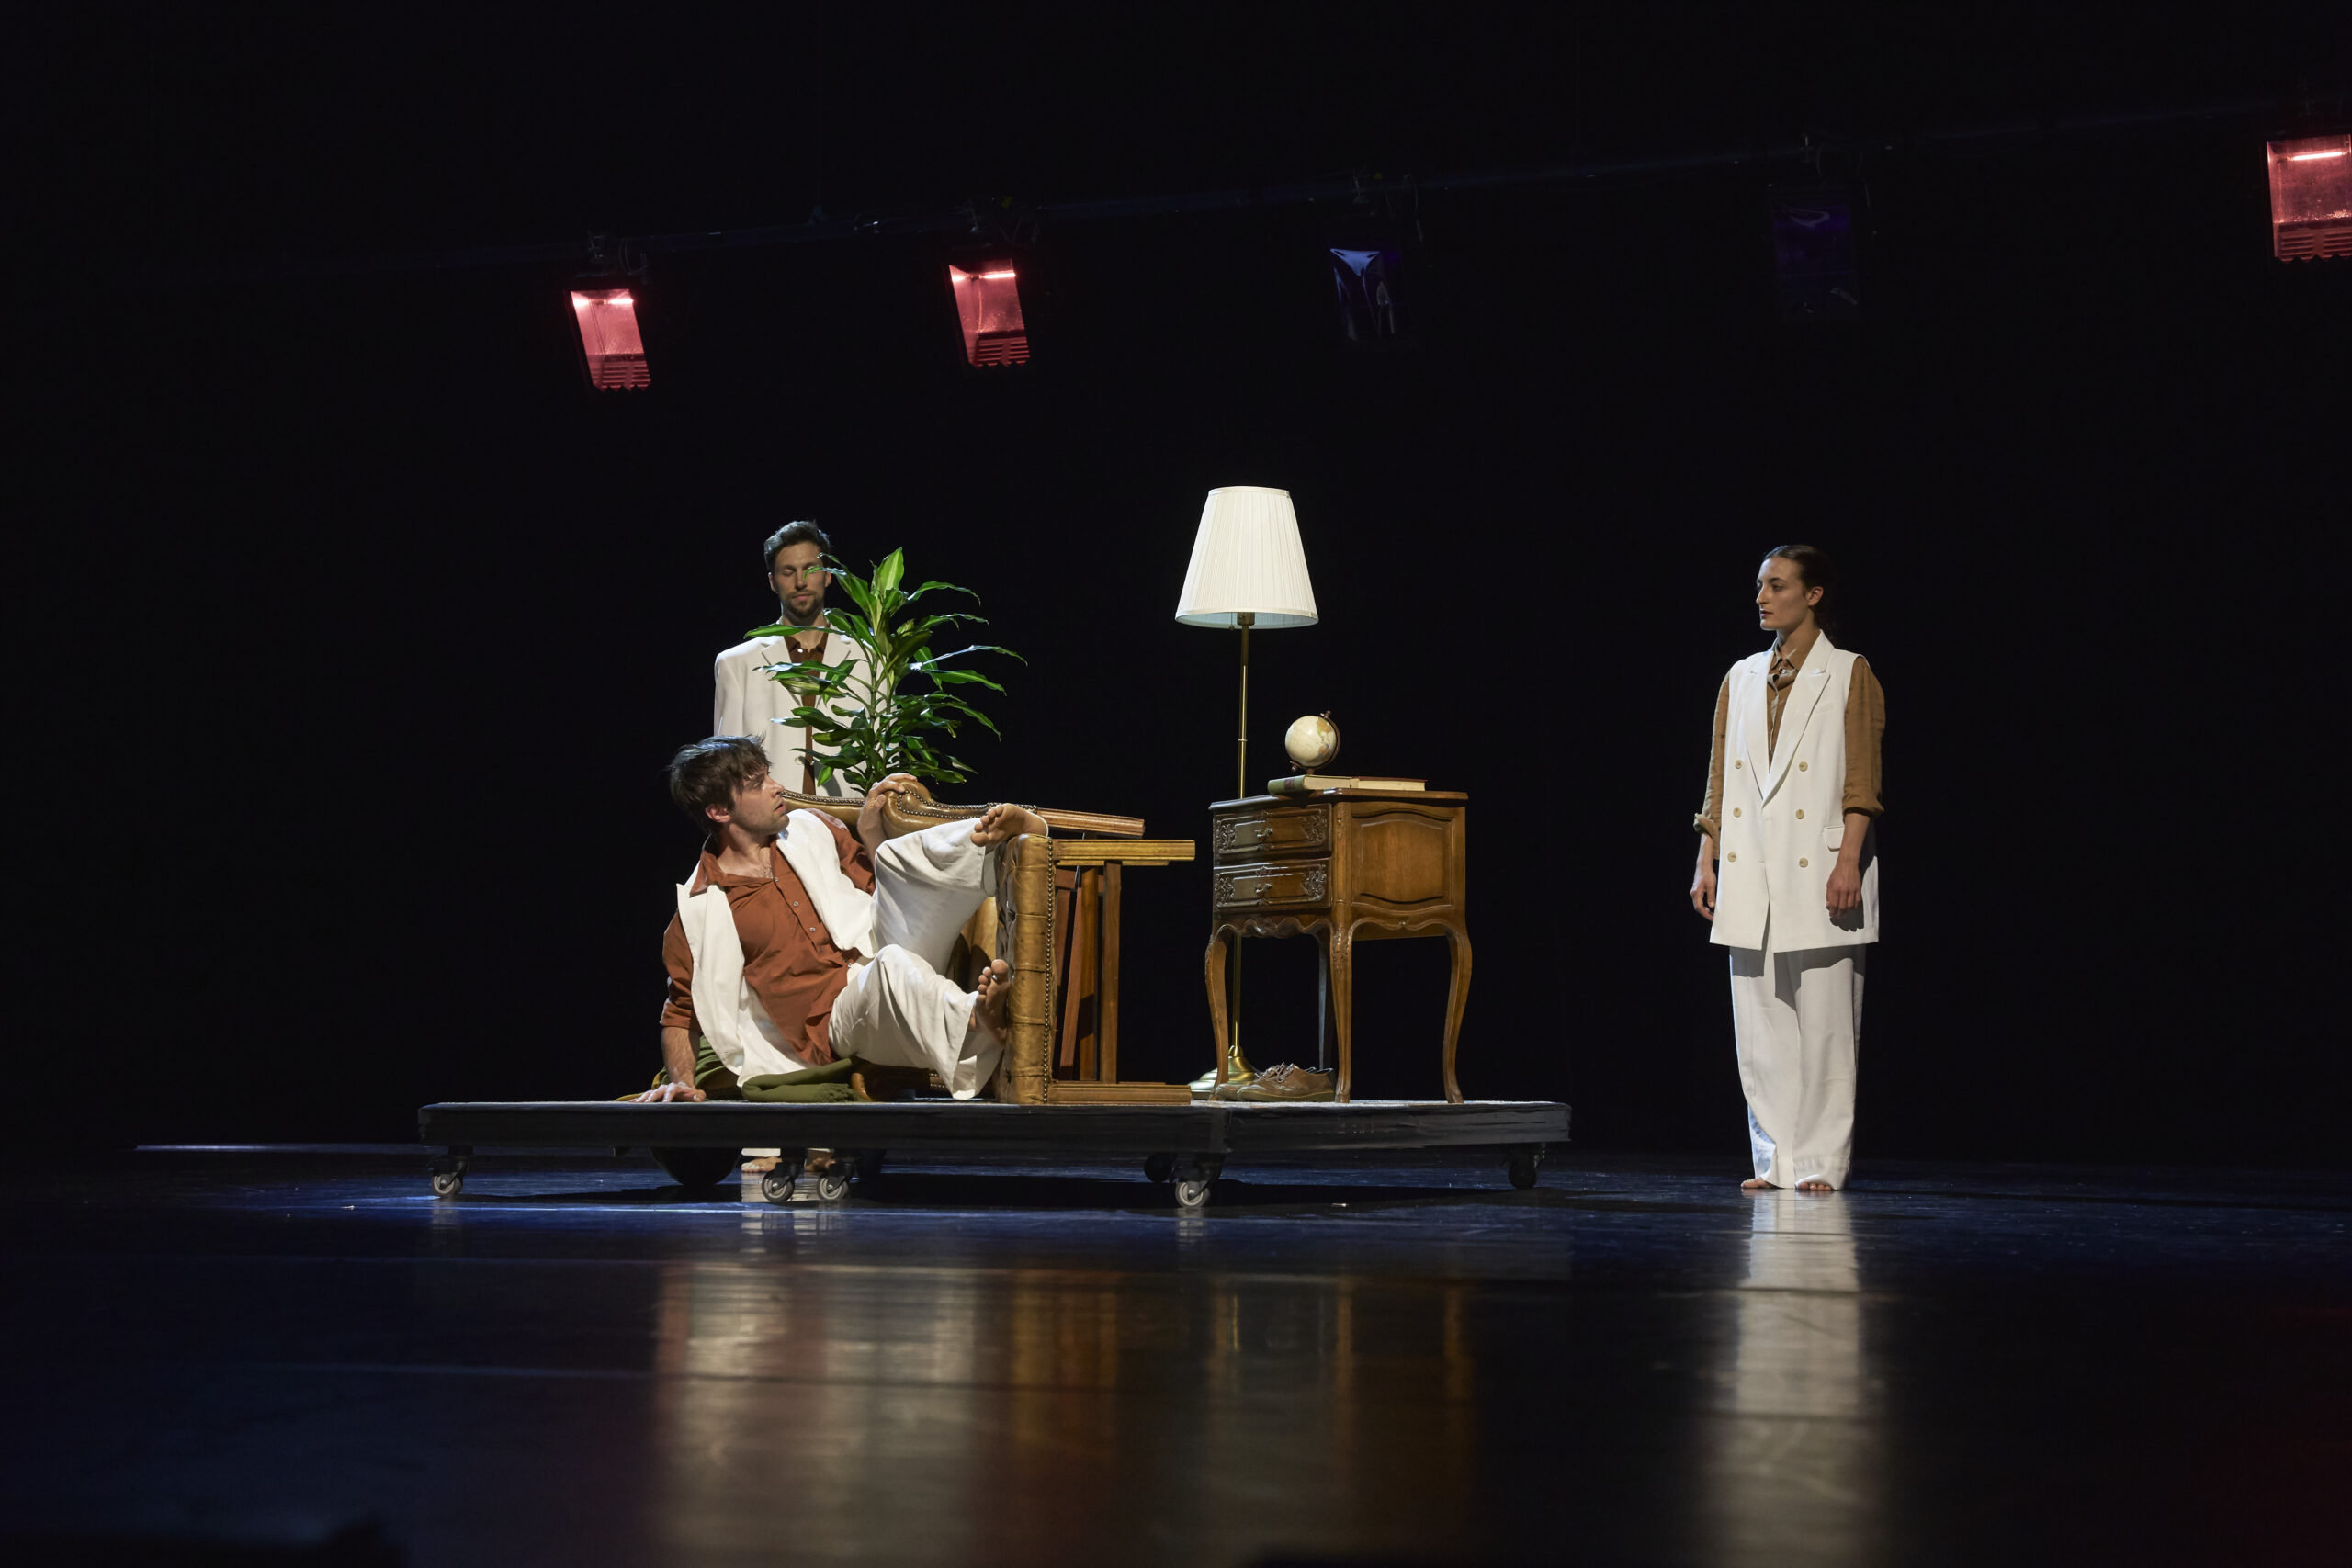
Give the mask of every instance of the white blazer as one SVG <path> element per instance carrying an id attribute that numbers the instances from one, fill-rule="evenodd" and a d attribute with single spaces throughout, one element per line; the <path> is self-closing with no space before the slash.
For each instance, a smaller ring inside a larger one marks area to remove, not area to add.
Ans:
<path id="1" fill-rule="evenodd" d="M 760 738 L 769 757 L 774 778 L 788 789 L 799 789 L 804 767 L 796 752 L 809 745 L 808 730 L 787 721 L 800 700 L 760 668 L 786 657 L 781 649 L 786 638 L 780 635 L 752 639 L 718 654 L 714 665 L 714 735 L 751 735 Z M 836 632 L 828 632 L 822 656 L 826 663 L 838 663 L 853 655 L 854 647 Z M 818 793 L 845 797 L 853 793 L 846 781 L 838 775 L 818 784 Z M 820 745 L 815 748 L 820 755 L 833 755 L 834 749 Z"/>
<path id="2" fill-rule="evenodd" d="M 677 887 L 677 910 L 692 959 L 691 992 L 696 1025 L 722 1064 L 740 1078 L 796 1071 L 809 1065 L 798 1059 L 743 976 L 741 945 L 725 890 L 713 886 L 695 892 L 700 867 Z M 812 811 L 801 808 L 789 813 L 776 846 L 801 882 L 834 944 L 861 963 L 874 947 L 874 896 L 856 887 L 842 869 L 833 829 Z"/>
<path id="3" fill-rule="evenodd" d="M 1770 745 L 1767 703 L 1770 649 L 1731 667 L 1719 851 L 1717 901 L 1711 941 L 1722 945 L 1761 950 L 1768 938 L 1774 952 L 1872 943 L 1879 936 L 1878 863 L 1873 832 L 1861 852 L 1862 899 L 1859 908 L 1833 921 L 1826 909 L 1826 884 L 1844 839 L 1845 712 L 1856 656 L 1834 647 L 1825 634 L 1817 638 L 1785 697 L 1777 746 Z"/>

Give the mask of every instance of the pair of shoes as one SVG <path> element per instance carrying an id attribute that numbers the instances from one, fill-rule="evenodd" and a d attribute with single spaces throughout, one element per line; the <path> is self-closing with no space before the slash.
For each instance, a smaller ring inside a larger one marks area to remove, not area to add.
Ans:
<path id="1" fill-rule="evenodd" d="M 1263 1068 L 1251 1079 L 1220 1088 L 1217 1097 L 1247 1102 L 1323 1102 L 1335 1100 L 1336 1091 L 1333 1075 L 1303 1068 L 1295 1064 L 1283 1063 Z"/>
<path id="2" fill-rule="evenodd" d="M 933 1076 L 929 1070 L 919 1067 L 877 1065 L 858 1061 L 849 1076 L 849 1083 L 856 1098 L 865 1101 L 891 1101 L 911 1098 L 933 1086 Z"/>

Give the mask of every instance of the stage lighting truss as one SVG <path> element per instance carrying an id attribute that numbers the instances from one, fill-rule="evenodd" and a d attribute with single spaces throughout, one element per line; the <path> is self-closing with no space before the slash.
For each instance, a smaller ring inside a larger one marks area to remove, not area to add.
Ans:
<path id="1" fill-rule="evenodd" d="M 1027 364 L 1031 356 L 1028 331 L 1021 293 L 1021 265 L 1015 254 L 993 253 L 958 257 L 946 263 L 946 272 L 959 322 L 966 365 L 972 371 L 1000 372 Z"/>
<path id="2" fill-rule="evenodd" d="M 2275 257 L 2282 261 L 2352 255 L 2352 133 L 2270 141 L 2267 145 Z"/>
<path id="3" fill-rule="evenodd" d="M 1862 312 L 1855 232 L 1855 202 L 1847 186 L 1818 184 L 1801 186 L 1775 186 L 1767 192 L 1779 317 L 1786 321 L 1858 320 Z"/>

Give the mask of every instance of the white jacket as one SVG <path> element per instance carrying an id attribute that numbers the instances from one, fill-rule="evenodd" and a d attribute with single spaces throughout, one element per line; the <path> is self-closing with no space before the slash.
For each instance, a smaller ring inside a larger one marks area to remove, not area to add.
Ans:
<path id="1" fill-rule="evenodd" d="M 789 790 L 800 789 L 804 766 L 796 753 L 809 744 L 808 730 L 786 721 L 801 700 L 760 668 L 785 659 L 783 635 L 752 638 L 718 655 L 714 665 L 714 735 L 752 735 L 760 739 L 768 754 L 774 778 Z M 854 646 L 835 632 L 828 632 L 822 657 L 827 664 L 838 663 L 854 654 Z M 818 793 L 844 797 L 853 793 L 846 781 L 837 775 L 818 785 Z M 814 748 L 820 755 L 833 755 L 834 749 L 820 745 Z"/>
<path id="2" fill-rule="evenodd" d="M 1834 647 L 1826 635 L 1817 638 L 1786 695 L 1776 747 L 1770 744 L 1767 705 L 1770 649 L 1731 667 L 1719 850 L 1717 902 L 1711 939 L 1716 944 L 1760 950 L 1769 939 L 1774 952 L 1875 942 L 1879 935 L 1878 865 L 1873 833 L 1861 855 L 1862 904 L 1833 923 L 1826 908 L 1826 886 L 1844 837 L 1845 713 L 1856 656 Z"/>
<path id="3" fill-rule="evenodd" d="M 741 945 L 725 890 L 713 886 L 696 893 L 697 871 L 677 888 L 678 915 L 692 959 L 691 992 L 695 1023 L 722 1064 L 740 1078 L 797 1071 L 809 1065 L 791 1055 L 781 1032 L 744 977 Z M 841 867 L 838 841 L 831 828 L 812 810 L 791 811 L 776 845 L 802 885 L 834 945 L 861 962 L 874 948 L 874 897 L 856 887 Z"/>

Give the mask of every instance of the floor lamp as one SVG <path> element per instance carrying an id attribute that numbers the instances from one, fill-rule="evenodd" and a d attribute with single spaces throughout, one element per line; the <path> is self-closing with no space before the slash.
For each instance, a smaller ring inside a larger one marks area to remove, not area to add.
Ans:
<path id="1" fill-rule="evenodd" d="M 1290 495 L 1284 491 L 1251 486 L 1227 486 L 1210 491 L 1200 522 L 1175 617 L 1182 624 L 1239 630 L 1240 671 L 1236 798 L 1250 794 L 1247 759 L 1248 666 L 1250 632 L 1315 625 L 1318 615 Z M 1231 961 L 1226 1077 L 1245 1081 L 1256 1073 L 1240 1049 L 1240 943 L 1235 942 Z"/>

